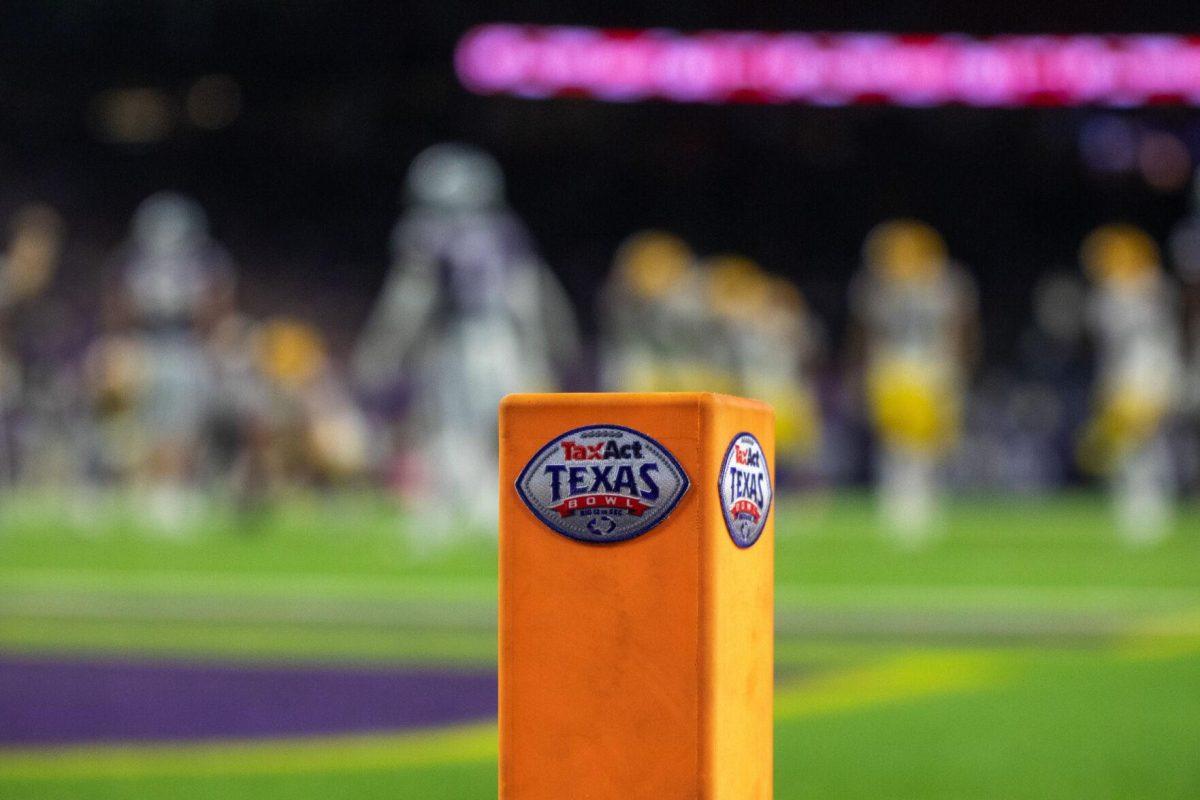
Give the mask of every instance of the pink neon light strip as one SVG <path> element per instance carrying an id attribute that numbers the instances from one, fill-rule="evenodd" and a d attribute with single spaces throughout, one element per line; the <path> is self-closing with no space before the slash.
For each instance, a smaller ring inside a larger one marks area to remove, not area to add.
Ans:
<path id="1" fill-rule="evenodd" d="M 954 34 L 934 35 L 767 33 L 708 32 L 685 34 L 669 30 L 618 31 L 586 28 L 491 24 L 471 29 L 459 42 L 454 60 L 462 84 L 478 94 L 509 94 L 525 97 L 582 96 L 608 101 L 741 102 L 831 104 L 882 103 L 905 106 L 956 104 L 994 107 L 1095 105 L 1124 107 L 1151 104 L 1200 104 L 1200 36 L 1136 35 L 1001 36 L 982 40 Z"/>

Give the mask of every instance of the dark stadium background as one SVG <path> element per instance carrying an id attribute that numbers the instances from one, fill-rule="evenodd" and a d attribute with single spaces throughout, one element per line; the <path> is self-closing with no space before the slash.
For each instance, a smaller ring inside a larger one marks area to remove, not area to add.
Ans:
<path id="1" fill-rule="evenodd" d="M 621 237 L 644 226 L 660 226 L 680 232 L 704 252 L 740 250 L 797 281 L 838 342 L 844 326 L 846 286 L 865 232 L 880 219 L 901 213 L 923 217 L 943 231 L 954 255 L 972 268 L 981 284 L 988 361 L 1011 363 L 1035 277 L 1050 268 L 1072 266 L 1082 234 L 1101 221 L 1127 218 L 1161 238 L 1188 208 L 1188 192 L 1157 193 L 1133 177 L 1098 177 L 1084 169 L 1077 146 L 1082 125 L 1099 114 L 1132 117 L 1139 125 L 1173 131 L 1200 154 L 1200 122 L 1185 110 L 811 108 L 798 106 L 625 105 L 565 100 L 546 102 L 473 96 L 458 85 L 450 65 L 454 42 L 473 23 L 500 21 L 680 28 L 1014 32 L 1158 31 L 1187 29 L 1187 4 L 913 3 L 806 6 L 762 3 L 448 3 L 65 2 L 8 3 L 0 21 L 0 215 L 31 199 L 61 207 L 71 230 L 62 280 L 83 307 L 94 301 L 105 257 L 120 240 L 134 204 L 164 186 L 194 193 L 208 208 L 217 236 L 230 247 L 240 267 L 242 300 L 252 312 L 290 312 L 319 323 L 341 349 L 349 344 L 386 272 L 388 231 L 397 214 L 403 172 L 414 153 L 437 139 L 465 139 L 494 151 L 507 171 L 511 198 L 575 300 L 587 325 L 594 324 L 596 288 Z M 117 87 L 154 87 L 178 102 L 192 80 L 208 72 L 232 75 L 241 89 L 241 112 L 232 125 L 216 132 L 178 125 L 162 142 L 116 145 L 95 135 L 96 95 Z"/>

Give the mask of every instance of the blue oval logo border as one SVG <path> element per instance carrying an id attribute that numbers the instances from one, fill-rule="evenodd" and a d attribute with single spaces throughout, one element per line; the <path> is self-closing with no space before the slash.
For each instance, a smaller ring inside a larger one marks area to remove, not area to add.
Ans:
<path id="1" fill-rule="evenodd" d="M 518 475 L 514 485 L 520 499 L 535 517 L 553 531 L 572 541 L 590 545 L 609 545 L 631 540 L 647 533 L 670 516 L 691 487 L 691 479 L 671 451 L 654 438 L 643 432 L 623 425 L 608 423 L 601 423 L 576 427 L 556 435 L 534 453 Z M 595 429 L 620 430 L 640 437 L 653 444 L 679 473 L 681 486 L 675 497 L 667 504 L 662 513 L 648 523 L 609 539 L 600 540 L 582 539 L 545 516 L 526 494 L 522 486 L 529 471 L 545 452 L 560 442 L 564 437 Z"/>
<path id="2" fill-rule="evenodd" d="M 727 532 L 732 542 L 740 549 L 748 549 L 754 546 L 761 538 L 765 530 L 774 502 L 774 486 L 770 471 L 765 458 L 765 451 L 757 437 L 749 431 L 741 431 L 733 436 L 722 458 L 717 478 L 718 500 Z M 762 523 L 759 530 L 754 539 L 743 545 L 734 534 L 731 525 L 723 494 L 723 485 L 725 472 L 735 445 L 744 435 L 750 437 L 758 447 L 764 458 L 763 471 L 767 478 L 771 492 L 771 496 L 764 513 Z"/>

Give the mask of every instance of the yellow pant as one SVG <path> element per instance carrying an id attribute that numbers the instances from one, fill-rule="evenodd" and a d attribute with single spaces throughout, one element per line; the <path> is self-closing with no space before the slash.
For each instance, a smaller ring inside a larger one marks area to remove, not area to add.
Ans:
<path id="1" fill-rule="evenodd" d="M 959 436 L 961 409 L 961 400 L 942 370 L 916 361 L 897 359 L 878 364 L 867 371 L 867 391 L 871 420 L 879 435 L 888 445 L 920 452 L 938 452 L 953 444 Z"/>

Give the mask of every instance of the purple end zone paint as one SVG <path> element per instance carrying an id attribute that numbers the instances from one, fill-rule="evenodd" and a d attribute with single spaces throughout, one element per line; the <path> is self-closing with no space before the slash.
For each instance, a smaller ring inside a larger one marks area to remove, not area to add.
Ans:
<path id="1" fill-rule="evenodd" d="M 128 741 L 152 741 L 291 736 L 384 731 L 494 718 L 496 711 L 496 680 L 493 671 L 460 671 L 423 668 L 229 665 L 165 661 L 134 662 L 0 655 L 0 746 L 52 745 Z"/>

